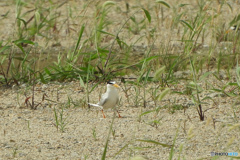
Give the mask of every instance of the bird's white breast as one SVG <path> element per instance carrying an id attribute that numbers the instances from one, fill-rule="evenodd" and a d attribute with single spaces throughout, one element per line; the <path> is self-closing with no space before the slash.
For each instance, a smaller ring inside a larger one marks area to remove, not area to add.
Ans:
<path id="1" fill-rule="evenodd" d="M 103 105 L 104 110 L 105 109 L 117 107 L 116 106 L 119 99 L 118 90 L 116 88 L 112 88 L 106 92 L 104 96 L 106 96 L 107 100 Z"/>

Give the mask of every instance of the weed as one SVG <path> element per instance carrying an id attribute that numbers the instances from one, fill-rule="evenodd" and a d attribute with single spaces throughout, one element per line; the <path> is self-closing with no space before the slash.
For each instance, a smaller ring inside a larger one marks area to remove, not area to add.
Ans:
<path id="1" fill-rule="evenodd" d="M 174 104 L 174 105 L 169 107 L 170 113 L 174 114 L 177 110 L 182 110 L 185 108 L 183 106 L 178 104 Z"/>
<path id="2" fill-rule="evenodd" d="M 69 117 L 65 117 L 64 114 L 64 107 L 62 106 L 60 110 L 57 110 L 54 106 L 54 114 L 55 120 L 55 124 L 54 124 L 58 131 L 59 128 L 61 132 L 64 132 L 66 127 L 68 123 L 67 122 L 67 118 Z"/>
<path id="3" fill-rule="evenodd" d="M 97 140 L 97 138 L 96 127 L 92 129 L 92 134 L 95 141 Z"/>
<path id="4" fill-rule="evenodd" d="M 27 120 L 27 125 L 29 133 L 30 131 L 30 127 L 31 129 L 30 124 L 30 120 Z"/>
<path id="5" fill-rule="evenodd" d="M 14 159 L 16 157 L 18 149 L 18 147 L 14 147 L 13 149 L 13 153 L 12 154 Z"/>

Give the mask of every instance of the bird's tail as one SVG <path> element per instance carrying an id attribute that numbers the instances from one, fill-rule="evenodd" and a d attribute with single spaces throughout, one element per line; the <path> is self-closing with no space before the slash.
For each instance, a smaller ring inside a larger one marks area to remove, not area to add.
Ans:
<path id="1" fill-rule="evenodd" d="M 98 104 L 87 103 L 91 106 L 97 107 L 103 109 L 103 107 L 98 105 Z"/>

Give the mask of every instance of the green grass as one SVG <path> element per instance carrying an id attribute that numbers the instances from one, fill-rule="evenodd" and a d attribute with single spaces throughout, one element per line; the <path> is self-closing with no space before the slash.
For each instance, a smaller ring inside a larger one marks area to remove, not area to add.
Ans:
<path id="1" fill-rule="evenodd" d="M 61 109 L 58 109 L 54 108 L 54 116 L 55 122 L 54 124 L 57 129 L 57 131 L 60 130 L 61 132 L 65 132 L 66 127 L 68 123 L 67 122 L 68 115 L 67 118 L 64 112 L 64 108 L 62 105 Z"/>
<path id="2" fill-rule="evenodd" d="M 16 8 L 16 14 L 14 18 L 14 30 L 5 38 L 0 41 L 0 86 L 11 86 L 26 83 L 32 87 L 31 96 L 26 97 L 25 104 L 34 110 L 43 102 L 36 102 L 34 98 L 36 83 L 44 83 L 74 81 L 79 81 L 87 95 L 80 100 L 85 107 L 89 101 L 89 95 L 98 84 L 113 79 L 118 79 L 122 81 L 125 95 L 132 106 L 149 107 L 154 107 L 139 115 L 139 122 L 142 116 L 154 113 L 156 118 L 147 123 L 157 128 L 161 123 L 161 118 L 156 117 L 162 108 L 169 105 L 169 111 L 173 114 L 183 109 L 183 105 L 175 104 L 163 104 L 164 97 L 175 94 L 188 96 L 192 101 L 196 109 L 196 114 L 201 121 L 205 121 L 205 113 L 209 108 L 204 107 L 208 100 L 215 102 L 214 98 L 208 96 L 200 97 L 200 93 L 207 92 L 221 93 L 229 97 L 239 98 L 240 85 L 239 80 L 239 42 L 239 33 L 228 35 L 224 32 L 230 25 L 239 24 L 240 16 L 236 15 L 227 23 L 221 18 L 227 9 L 230 13 L 234 6 L 226 1 L 216 2 L 200 0 L 195 4 L 169 4 L 165 1 L 148 2 L 131 5 L 127 3 L 123 6 L 114 1 L 80 2 L 84 4 L 77 7 L 70 2 L 56 3 L 49 1 L 39 0 L 34 3 L 29 0 L 16 0 L 7 3 Z M 64 132 L 67 124 L 63 114 L 63 108 L 59 110 L 54 109 L 56 127 Z M 172 144 L 169 159 L 174 159 L 174 146 L 178 131 Z M 208 82 L 209 76 L 213 76 L 216 81 L 222 84 L 217 86 Z M 102 158 L 105 159 L 110 135 L 109 131 Z M 221 83 L 221 70 L 227 75 L 227 83 Z M 8 10 L 0 20 L 3 24 L 5 19 L 10 19 L 10 14 Z M 176 72 L 190 71 L 188 75 L 176 76 Z M 184 83 L 183 89 L 179 91 L 175 88 L 180 82 Z M 160 143 L 152 140 L 138 140 L 144 142 L 164 145 Z M 50 49 L 60 45 L 60 49 L 54 52 Z M 155 85 L 147 91 L 146 87 L 149 83 Z M 233 113 L 237 123 L 236 110 L 233 106 Z M 133 90 L 127 89 L 127 84 L 132 84 Z M 66 48 L 62 47 L 66 41 L 70 41 Z M 96 141 L 96 132 L 93 128 L 93 136 Z M 167 39 L 161 38 L 168 31 Z M 232 40 L 231 44 L 219 43 Z M 182 148 L 177 159 L 181 159 Z M 154 102 L 154 106 L 150 105 L 149 99 Z M 190 11 L 188 7 L 194 8 L 194 12 Z M 69 108 L 72 100 L 69 96 Z M 92 87 L 89 82 L 96 82 Z M 15 149 L 12 157 L 16 155 Z M 206 84 L 206 86 L 199 85 L 202 83 Z M 125 146 L 120 152 L 129 146 Z M 151 97 L 147 97 L 147 92 Z M 236 72 L 233 76 L 232 71 Z M 208 47 L 204 48 L 207 43 Z"/>

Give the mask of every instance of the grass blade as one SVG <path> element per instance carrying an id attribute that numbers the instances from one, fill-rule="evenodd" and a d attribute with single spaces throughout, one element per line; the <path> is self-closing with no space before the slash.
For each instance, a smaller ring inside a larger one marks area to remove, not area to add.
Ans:
<path id="1" fill-rule="evenodd" d="M 164 1 L 158 0 L 156 0 L 156 3 L 158 3 L 162 4 L 168 8 L 171 8 L 169 4 Z"/>
<path id="2" fill-rule="evenodd" d="M 108 143 L 110 138 L 110 134 L 111 134 L 112 128 L 113 127 L 114 119 L 115 119 L 115 114 L 114 115 L 112 119 L 111 125 L 110 125 L 109 132 L 107 137 L 106 144 L 105 144 L 104 151 L 103 151 L 103 154 L 101 160 L 105 160 L 106 157 L 106 153 L 107 153 L 107 147 L 108 147 Z M 115 113 L 115 112 L 114 112 Z"/>
<path id="3" fill-rule="evenodd" d="M 158 98 L 160 102 L 166 95 L 168 95 L 171 91 L 171 89 L 170 88 L 166 88 L 159 96 Z"/>
<path id="4" fill-rule="evenodd" d="M 140 117 L 147 114 L 154 112 L 156 110 L 149 110 L 151 111 L 147 111 L 141 114 Z"/>
<path id="5" fill-rule="evenodd" d="M 114 156 L 114 158 L 126 148 L 130 145 L 128 144 L 124 145 Z"/>
<path id="6" fill-rule="evenodd" d="M 164 147 L 170 147 L 168 148 L 172 147 L 172 145 L 164 144 L 156 141 L 150 140 L 137 139 L 137 141 L 143 142 L 150 143 L 163 146 Z"/>
<path id="7" fill-rule="evenodd" d="M 171 146 L 171 150 L 169 156 L 169 160 L 172 160 L 173 158 L 174 152 L 174 148 L 177 136 L 178 136 L 179 129 L 180 127 L 180 123 L 179 123 L 175 136 L 172 147 Z"/>
<path id="8" fill-rule="evenodd" d="M 83 32 L 85 28 L 85 25 L 81 25 L 83 26 L 81 27 L 78 39 L 74 52 L 75 54 L 77 49 L 78 49 L 82 36 Z"/>
<path id="9" fill-rule="evenodd" d="M 149 22 L 150 24 L 151 22 L 151 15 L 150 14 L 146 9 L 142 8 Z"/>
<path id="10" fill-rule="evenodd" d="M 4 46 L 0 49 L 0 53 L 4 52 L 6 50 L 11 48 L 11 46 Z"/>
<path id="11" fill-rule="evenodd" d="M 110 35 L 114 37 L 115 35 L 112 34 L 102 30 L 99 30 L 97 29 L 98 32 L 105 34 Z"/>
<path id="12" fill-rule="evenodd" d="M 192 31 L 193 31 L 193 28 L 190 24 L 183 20 L 179 20 L 184 24 Z"/>

